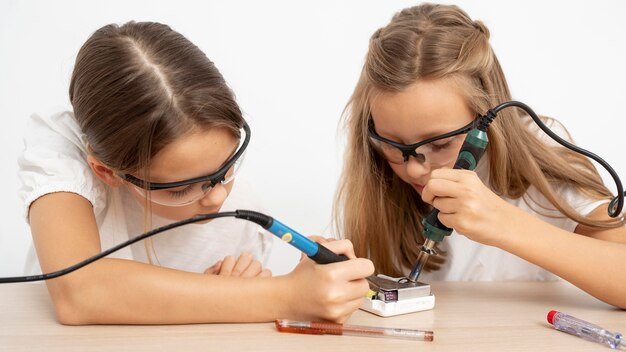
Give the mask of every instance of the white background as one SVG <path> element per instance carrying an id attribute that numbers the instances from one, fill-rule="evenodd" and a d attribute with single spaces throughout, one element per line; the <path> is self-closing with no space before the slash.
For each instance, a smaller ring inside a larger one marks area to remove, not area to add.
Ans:
<path id="1" fill-rule="evenodd" d="M 0 233 L 0 276 L 20 275 L 30 236 L 17 195 L 16 158 L 22 147 L 21 138 L 27 116 L 36 111 L 47 111 L 53 106 L 70 107 L 67 92 L 73 63 L 78 49 L 93 31 L 105 24 L 147 20 L 169 24 L 199 46 L 216 64 L 232 87 L 253 131 L 253 137 L 242 177 L 252 185 L 271 215 L 304 234 L 329 234 L 332 201 L 340 171 L 343 149 L 343 134 L 338 128 L 339 118 L 359 76 L 371 32 L 387 23 L 396 11 L 417 3 L 412 1 L 180 1 L 4 1 L 0 1 L 0 181 L 2 185 Z M 617 0 L 547 2 L 548 1 L 456 1 L 472 18 L 483 20 L 491 31 L 492 44 L 503 66 L 515 99 L 525 102 L 541 114 L 557 117 L 567 126 L 578 144 L 604 157 L 626 179 L 624 103 L 626 99 L 626 2 Z M 269 266 L 277 275 L 293 268 L 299 255 L 296 250 L 278 241 Z"/>

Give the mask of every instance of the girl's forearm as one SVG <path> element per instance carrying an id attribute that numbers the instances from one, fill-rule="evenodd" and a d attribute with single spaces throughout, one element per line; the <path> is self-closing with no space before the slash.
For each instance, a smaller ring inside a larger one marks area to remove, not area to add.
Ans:
<path id="1" fill-rule="evenodd" d="M 285 277 L 263 278 L 250 278 L 230 277 L 184 272 L 125 260 L 111 259 L 103 259 L 64 277 L 47 282 L 54 302 L 58 318 L 61 323 L 73 325 L 94 324 L 175 324 L 221 322 L 254 322 L 269 321 L 278 317 L 291 315 L 286 310 L 289 305 L 285 304 L 289 290 L 282 289 Z"/>
<path id="2" fill-rule="evenodd" d="M 618 243 L 600 240 L 577 234 L 568 232 L 538 219 L 518 209 L 517 215 L 508 218 L 508 226 L 500 229 L 504 234 L 499 242 L 498 247 L 537 265 L 553 273 L 570 282 L 593 296 L 605 302 L 621 308 L 626 308 L 626 245 Z"/>

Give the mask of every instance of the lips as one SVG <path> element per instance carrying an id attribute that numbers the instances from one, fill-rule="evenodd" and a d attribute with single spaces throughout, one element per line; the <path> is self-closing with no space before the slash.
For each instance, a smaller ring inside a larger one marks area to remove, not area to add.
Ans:
<path id="1" fill-rule="evenodd" d="M 422 185 L 416 184 L 412 184 L 412 186 L 416 191 L 421 193 L 424 188 L 424 186 Z"/>

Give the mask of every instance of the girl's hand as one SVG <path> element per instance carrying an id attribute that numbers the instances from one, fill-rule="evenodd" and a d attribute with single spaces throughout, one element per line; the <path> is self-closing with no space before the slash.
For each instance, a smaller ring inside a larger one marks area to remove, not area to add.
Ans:
<path id="1" fill-rule="evenodd" d="M 317 243 L 325 246 L 324 243 L 337 240 L 334 238 L 328 238 L 321 236 L 314 235 L 310 236 L 307 236 L 308 238 Z M 302 251 L 301 255 L 300 260 L 301 261 L 309 257 L 304 253 Z"/>
<path id="2" fill-rule="evenodd" d="M 313 235 L 311 236 L 307 236 L 308 238 L 317 243 L 322 244 L 328 242 L 337 240 L 334 238 L 329 238 L 321 236 Z"/>
<path id="3" fill-rule="evenodd" d="M 219 261 L 212 266 L 206 269 L 204 273 L 208 274 L 224 276 L 249 277 L 271 277 L 273 273 L 268 269 L 263 269 L 261 263 L 255 259 L 249 252 L 243 252 L 236 261 L 233 256 L 227 256 L 222 260 Z"/>
<path id="4" fill-rule="evenodd" d="M 324 246 L 336 253 L 348 256 L 351 260 L 335 263 L 320 265 L 307 258 L 300 261 L 294 270 L 285 277 L 288 281 L 289 292 L 285 292 L 287 299 L 291 302 L 286 302 L 291 310 L 291 316 L 296 319 L 313 320 L 324 320 L 338 322 L 343 322 L 357 309 L 361 306 L 364 297 L 369 289 L 369 285 L 365 278 L 374 273 L 374 266 L 370 260 L 362 258 L 356 258 L 351 242 L 347 240 L 325 241 Z"/>
<path id="5" fill-rule="evenodd" d="M 442 224 L 454 229 L 459 233 L 475 241 L 496 246 L 501 242 L 502 236 L 506 235 L 507 223 L 520 210 L 503 200 L 484 185 L 475 172 L 467 170 L 449 169 L 437 169 L 432 171 L 431 175 L 422 192 L 422 199 L 427 203 L 440 210 L 438 217 Z"/>

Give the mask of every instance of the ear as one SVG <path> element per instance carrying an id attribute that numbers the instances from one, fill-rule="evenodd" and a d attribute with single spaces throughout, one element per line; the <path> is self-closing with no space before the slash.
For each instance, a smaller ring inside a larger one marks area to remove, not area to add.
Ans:
<path id="1" fill-rule="evenodd" d="M 100 161 L 93 156 L 89 154 L 87 157 L 87 161 L 90 167 L 96 176 L 106 184 L 112 187 L 120 187 L 123 183 L 122 179 L 111 169 L 105 165 Z"/>

